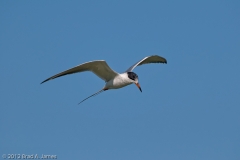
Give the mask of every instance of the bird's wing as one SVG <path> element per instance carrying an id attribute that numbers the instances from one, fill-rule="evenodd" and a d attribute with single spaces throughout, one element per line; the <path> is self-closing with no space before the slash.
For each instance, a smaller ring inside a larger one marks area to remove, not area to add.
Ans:
<path id="1" fill-rule="evenodd" d="M 77 73 L 78 72 L 91 71 L 96 74 L 96 75 L 102 79 L 107 82 L 108 81 L 114 78 L 118 73 L 112 70 L 104 60 L 100 60 L 96 61 L 92 61 L 84 63 L 72 68 L 57 74 L 43 81 L 41 84 L 49 80 L 53 79 L 69 74 Z"/>
<path id="2" fill-rule="evenodd" d="M 167 63 L 167 60 L 164 58 L 157 55 L 152 55 L 154 56 L 150 56 L 146 57 L 139 61 L 128 69 L 127 71 L 126 69 L 126 72 L 130 72 L 136 67 L 143 64 L 154 63 Z"/>

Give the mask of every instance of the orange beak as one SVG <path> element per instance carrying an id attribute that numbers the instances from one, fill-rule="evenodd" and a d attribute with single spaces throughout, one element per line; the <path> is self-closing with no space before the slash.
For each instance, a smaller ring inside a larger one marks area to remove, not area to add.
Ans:
<path id="1" fill-rule="evenodd" d="M 140 83 L 135 83 L 137 87 L 138 87 L 141 92 L 142 92 L 141 88 L 139 84 Z"/>

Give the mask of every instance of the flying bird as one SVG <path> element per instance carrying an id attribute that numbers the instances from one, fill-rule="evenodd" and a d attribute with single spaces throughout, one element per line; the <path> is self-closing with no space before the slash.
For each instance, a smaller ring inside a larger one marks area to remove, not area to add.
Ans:
<path id="1" fill-rule="evenodd" d="M 91 97 L 92 97 L 104 91 L 111 89 L 118 89 L 126 86 L 131 84 L 135 84 L 139 89 L 142 93 L 142 90 L 138 81 L 138 76 L 136 73 L 132 72 L 135 67 L 145 64 L 152 63 L 167 63 L 166 59 L 162 57 L 157 55 L 152 55 L 154 56 L 149 56 L 144 58 L 133 65 L 129 68 L 123 73 L 118 73 L 111 69 L 108 65 L 105 60 L 100 60 L 92 61 L 84 63 L 72 68 L 57 74 L 41 82 L 41 84 L 48 81 L 62 76 L 79 72 L 90 71 L 97 75 L 100 78 L 106 82 L 105 86 L 99 91 L 88 97 L 82 100 L 79 104 Z"/>

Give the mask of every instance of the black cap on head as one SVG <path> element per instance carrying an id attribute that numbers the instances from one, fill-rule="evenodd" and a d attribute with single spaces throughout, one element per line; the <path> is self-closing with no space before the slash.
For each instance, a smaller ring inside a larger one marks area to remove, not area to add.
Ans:
<path id="1" fill-rule="evenodd" d="M 138 80 L 138 75 L 136 73 L 132 72 L 127 72 L 128 76 L 128 78 L 134 80 L 134 82 L 137 78 Z"/>
<path id="2" fill-rule="evenodd" d="M 133 72 L 127 72 L 128 76 L 129 79 L 131 79 L 131 80 L 135 81 L 134 83 L 136 84 L 137 87 L 139 88 L 139 90 L 142 92 L 141 88 L 138 82 L 138 75 L 136 73 Z M 137 80 L 137 81 L 136 81 Z"/>

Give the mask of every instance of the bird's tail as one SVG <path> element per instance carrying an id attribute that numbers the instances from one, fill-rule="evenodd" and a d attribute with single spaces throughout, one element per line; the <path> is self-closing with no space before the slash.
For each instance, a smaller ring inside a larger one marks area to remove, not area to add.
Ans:
<path id="1" fill-rule="evenodd" d="M 105 89 L 102 89 L 99 91 L 88 97 L 84 99 L 80 102 L 78 104 L 82 103 L 83 102 L 89 98 L 90 98 L 97 95 L 106 90 L 108 89 L 103 88 Z"/>

